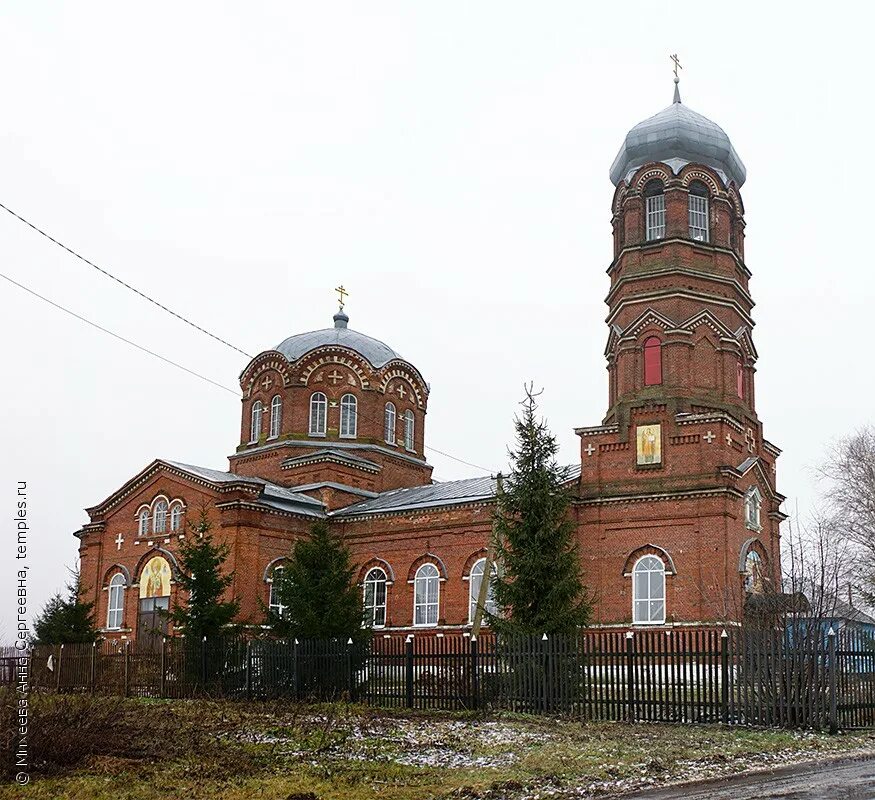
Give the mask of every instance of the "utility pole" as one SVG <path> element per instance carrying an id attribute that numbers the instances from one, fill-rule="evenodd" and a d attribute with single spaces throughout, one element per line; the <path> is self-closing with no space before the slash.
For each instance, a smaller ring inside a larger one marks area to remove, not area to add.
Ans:
<path id="1" fill-rule="evenodd" d="M 479 637 L 481 627 L 488 596 L 488 590 L 495 561 L 497 538 L 497 504 L 503 490 L 503 475 L 499 472 L 496 477 L 496 512 L 493 517 L 492 532 L 485 559 L 483 575 L 479 589 L 476 606 L 472 623 L 472 637 Z"/>

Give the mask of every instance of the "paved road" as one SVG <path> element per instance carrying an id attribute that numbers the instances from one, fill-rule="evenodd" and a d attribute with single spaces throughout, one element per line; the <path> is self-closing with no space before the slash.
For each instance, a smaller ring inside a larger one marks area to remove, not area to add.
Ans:
<path id="1" fill-rule="evenodd" d="M 875 758 L 859 759 L 783 768 L 754 775 L 732 777 L 702 784 L 690 784 L 684 787 L 647 791 L 624 795 L 624 800 L 639 798 L 643 800 L 745 800 L 751 798 L 758 800 L 875 800 Z"/>

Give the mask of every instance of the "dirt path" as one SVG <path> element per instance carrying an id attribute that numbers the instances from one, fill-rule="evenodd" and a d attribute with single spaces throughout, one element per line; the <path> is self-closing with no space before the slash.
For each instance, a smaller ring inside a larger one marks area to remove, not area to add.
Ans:
<path id="1" fill-rule="evenodd" d="M 656 790 L 650 790 L 623 795 L 623 800 L 681 800 L 747 800 L 751 798 L 758 800 L 875 800 L 875 757 L 869 757 L 793 766 L 758 773 L 725 778 L 707 782 Z"/>

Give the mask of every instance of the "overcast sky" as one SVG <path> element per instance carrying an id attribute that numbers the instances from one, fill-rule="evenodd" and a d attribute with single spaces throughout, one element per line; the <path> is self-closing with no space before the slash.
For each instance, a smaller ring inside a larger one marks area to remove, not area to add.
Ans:
<path id="1" fill-rule="evenodd" d="M 830 442 L 872 419 L 872 315 L 875 284 L 871 251 L 872 21 L 863 5 L 803 4 L 710 4 L 502 2 L 3 4 L 0 18 L 0 200 L 74 249 L 251 354 L 273 347 L 290 334 L 331 325 L 337 283 L 348 287 L 350 326 L 385 341 L 420 368 L 432 386 L 425 440 L 440 449 L 493 471 L 503 467 L 524 380 L 545 388 L 541 404 L 568 463 L 580 457 L 574 426 L 599 424 L 607 408 L 605 273 L 612 255 L 608 169 L 628 128 L 669 104 L 673 88 L 669 52 L 682 58 L 682 100 L 726 129 L 748 169 L 746 254 L 753 274 L 758 409 L 768 439 L 784 449 L 777 476 L 789 510 L 809 508 L 817 488 L 810 472 Z M 0 506 L 11 521 L 17 480 L 29 484 L 31 598 L 40 606 L 74 564 L 83 508 L 103 499 L 157 456 L 223 469 L 239 438 L 239 399 L 110 338 L 0 280 L 4 430 Z M 234 389 L 247 359 L 186 327 L 76 260 L 0 209 L 0 271 L 94 321 Z M 0 640 L 11 637 L 13 616 L 14 530 L 9 523 L 0 542 L 0 578 L 9 598 L 0 604 Z M 431 453 L 437 480 L 471 476 L 478 471 Z"/>

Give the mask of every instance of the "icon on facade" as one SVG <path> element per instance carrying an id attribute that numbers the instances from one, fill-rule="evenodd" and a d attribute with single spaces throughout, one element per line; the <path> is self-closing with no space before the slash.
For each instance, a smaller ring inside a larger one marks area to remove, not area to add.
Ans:
<path id="1" fill-rule="evenodd" d="M 637 465 L 661 464 L 661 424 L 652 424 L 637 426 L 636 430 L 637 448 Z"/>

